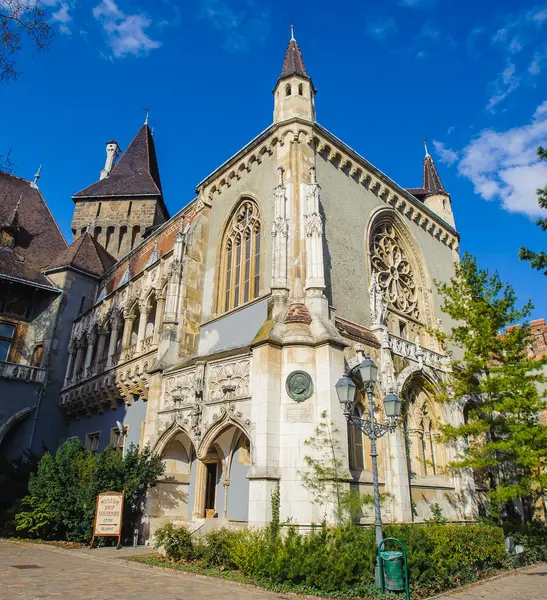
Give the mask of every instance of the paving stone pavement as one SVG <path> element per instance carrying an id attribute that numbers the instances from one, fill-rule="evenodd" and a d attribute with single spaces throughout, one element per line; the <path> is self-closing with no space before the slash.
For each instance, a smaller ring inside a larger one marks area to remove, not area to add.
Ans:
<path id="1" fill-rule="evenodd" d="M 200 578 L 181 572 L 172 573 L 125 561 L 121 558 L 131 553 L 123 550 L 116 555 L 116 549 L 80 550 L 71 550 L 32 544 L 18 544 L 0 540 L 0 600 L 73 599 L 93 599 L 186 600 L 270 600 L 288 598 L 292 596 L 263 591 L 210 578 Z"/>
<path id="2" fill-rule="evenodd" d="M 13 543 L 0 540 L 0 600 L 34 600 L 46 598 L 71 599 L 101 599 L 114 598 L 118 600 L 132 599 L 147 600 L 201 600 L 210 599 L 233 600 L 278 600 L 296 597 L 292 595 L 273 593 L 242 586 L 212 578 L 199 578 L 183 572 L 170 572 L 156 569 L 122 560 L 127 556 L 146 553 L 147 549 L 126 549 L 119 551 L 107 548 L 90 551 L 86 549 L 71 550 L 32 544 Z M 440 596 L 437 600 L 547 600 L 547 563 L 516 572 Z"/>
<path id="3" fill-rule="evenodd" d="M 505 574 L 485 582 L 466 587 L 438 597 L 439 600 L 547 600 L 547 564 L 543 563 L 536 566 L 521 570 L 512 574 Z"/>

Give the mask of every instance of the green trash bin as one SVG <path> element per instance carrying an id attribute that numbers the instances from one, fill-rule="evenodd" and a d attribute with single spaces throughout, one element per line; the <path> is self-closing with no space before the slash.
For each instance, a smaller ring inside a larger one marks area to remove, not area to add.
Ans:
<path id="1" fill-rule="evenodd" d="M 379 553 L 383 563 L 385 588 L 391 591 L 405 591 L 405 577 L 403 567 L 403 553 L 398 551 L 383 551 Z"/>

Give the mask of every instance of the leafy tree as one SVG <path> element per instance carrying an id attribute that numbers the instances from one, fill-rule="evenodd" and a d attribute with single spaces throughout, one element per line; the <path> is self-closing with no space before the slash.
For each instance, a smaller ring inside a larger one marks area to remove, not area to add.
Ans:
<path id="1" fill-rule="evenodd" d="M 444 395 L 446 400 L 465 397 L 476 400 L 468 404 L 468 422 L 460 426 L 445 426 L 443 432 L 447 441 L 463 437 L 468 440 L 465 453 L 452 463 L 453 469 L 473 468 L 476 474 L 484 473 L 488 481 L 492 514 L 503 514 L 510 501 L 518 498 L 523 499 L 539 494 L 547 487 L 547 428 L 539 423 L 539 415 L 546 407 L 545 396 L 538 391 L 538 386 L 547 380 L 542 370 L 547 361 L 528 356 L 531 339 L 530 327 L 524 322 L 530 315 L 533 307 L 530 301 L 518 309 L 515 291 L 509 284 L 502 282 L 497 272 L 491 275 L 485 270 L 479 269 L 474 258 L 466 253 L 456 269 L 455 276 L 447 283 L 437 284 L 443 297 L 443 310 L 457 323 L 448 335 L 442 336 L 461 350 L 461 358 L 452 360 L 452 370 Z"/>
<path id="2" fill-rule="evenodd" d="M 0 81 L 16 80 L 19 75 L 16 69 L 16 56 L 22 49 L 24 35 L 30 41 L 36 51 L 48 49 L 53 35 L 53 31 L 47 19 L 47 10 L 41 0 L 0 0 Z"/>
<path id="3" fill-rule="evenodd" d="M 144 497 L 148 486 L 163 473 L 163 463 L 147 446 L 140 452 L 133 444 L 123 458 L 121 453 L 109 448 L 95 454 L 87 452 L 78 440 L 71 440 L 62 445 L 54 456 L 48 452 L 41 458 L 36 475 L 31 475 L 29 483 L 29 495 L 23 500 L 23 508 L 15 517 L 16 526 L 18 530 L 27 534 L 52 539 L 67 539 L 71 541 L 89 541 L 91 537 L 97 494 L 106 491 L 124 491 L 125 497 L 124 515 L 125 537 L 130 537 L 132 525 L 142 514 Z"/>
<path id="4" fill-rule="evenodd" d="M 537 270 L 544 270 L 544 275 L 547 275 L 547 254 L 544 252 L 539 252 L 537 253 L 523 247 L 521 247 L 519 253 L 519 259 L 530 262 L 531 267 Z M 538 203 L 541 209 L 547 209 L 547 188 L 537 189 Z M 540 146 L 537 150 L 537 154 L 541 160 L 547 160 L 547 149 Z M 547 230 L 547 219 L 543 218 L 539 218 L 536 222 L 543 232 Z"/>

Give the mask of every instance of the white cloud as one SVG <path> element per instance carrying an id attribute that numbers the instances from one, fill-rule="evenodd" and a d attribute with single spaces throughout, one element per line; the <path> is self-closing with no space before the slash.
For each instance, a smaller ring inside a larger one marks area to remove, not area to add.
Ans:
<path id="1" fill-rule="evenodd" d="M 510 62 L 504 70 L 500 73 L 496 79 L 491 85 L 493 89 L 493 93 L 488 102 L 487 107 L 489 111 L 493 112 L 498 104 L 504 100 L 519 87 L 521 80 L 520 76 L 517 74 L 516 65 Z"/>
<path id="2" fill-rule="evenodd" d="M 247 51 L 255 42 L 261 43 L 268 37 L 270 30 L 270 10 L 259 0 L 247 0 L 236 7 L 231 0 L 200 0 L 201 8 L 199 17 L 208 21 L 214 29 L 220 32 L 224 37 L 224 49 L 231 51 Z"/>
<path id="3" fill-rule="evenodd" d="M 547 20 L 547 8 L 543 8 L 537 9 L 538 8 L 528 12 L 527 16 L 528 20 L 540 25 Z"/>
<path id="4" fill-rule="evenodd" d="M 541 71 L 547 59 L 547 50 L 542 52 L 537 52 L 535 53 L 531 62 L 528 68 L 528 73 L 533 76 L 538 75 Z"/>
<path id="5" fill-rule="evenodd" d="M 449 148 L 447 148 L 445 144 L 434 139 L 433 143 L 436 152 L 439 156 L 440 161 L 445 164 L 450 165 L 454 164 L 460 158 L 457 152 Z M 449 132 L 450 135 L 450 129 Z"/>
<path id="6" fill-rule="evenodd" d="M 391 17 L 380 17 L 369 19 L 366 25 L 366 33 L 378 40 L 382 40 L 396 33 L 398 28 L 395 20 Z"/>
<path id="7" fill-rule="evenodd" d="M 160 42 L 150 38 L 146 32 L 153 22 L 143 14 L 125 14 L 118 6 L 114 0 L 103 0 L 93 8 L 93 16 L 101 23 L 106 34 L 114 57 L 122 57 L 128 55 L 139 55 L 161 46 Z"/>
<path id="8" fill-rule="evenodd" d="M 532 78 L 541 73 L 543 60 L 547 57 L 542 29 L 547 20 L 547 7 L 544 2 L 543 5 L 504 16 L 502 23 L 490 36 L 491 45 L 503 53 L 506 67 L 490 85 L 492 92 L 486 108 L 492 112 L 518 88 L 536 84 Z M 475 40 L 476 36 L 471 33 L 468 39 L 468 45 Z"/>
<path id="9" fill-rule="evenodd" d="M 473 183 L 475 190 L 484 200 L 499 201 L 504 209 L 510 212 L 522 213 L 530 217 L 537 217 L 542 213 L 537 203 L 536 188 L 544 187 L 547 182 L 547 164 L 543 161 L 539 161 L 536 152 L 537 146 L 545 142 L 547 135 L 547 100 L 536 109 L 530 124 L 499 132 L 492 129 L 484 130 L 460 152 L 461 158 L 458 167 L 459 174 L 466 177 Z"/>
<path id="10" fill-rule="evenodd" d="M 70 12 L 74 7 L 74 3 L 73 0 L 41 0 L 41 4 L 52 9 L 52 12 L 49 20 L 53 24 L 58 25 L 59 31 L 66 35 L 72 35 L 72 24 L 73 18 Z"/>

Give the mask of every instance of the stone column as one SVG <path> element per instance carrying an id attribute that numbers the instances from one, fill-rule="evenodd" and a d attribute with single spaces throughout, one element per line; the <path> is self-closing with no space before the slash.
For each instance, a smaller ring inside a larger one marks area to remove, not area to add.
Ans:
<path id="1" fill-rule="evenodd" d="M 97 350 L 94 361 L 93 365 L 93 369 L 96 373 L 98 366 L 99 362 L 102 358 L 107 332 L 104 328 L 98 329 L 98 339 Z"/>
<path id="2" fill-rule="evenodd" d="M 88 344 L 85 359 L 84 367 L 84 371 L 85 375 L 88 375 L 90 371 L 92 359 L 96 341 L 96 336 L 95 332 L 91 332 L 87 334 L 88 340 Z"/>
<path id="3" fill-rule="evenodd" d="M 68 359 L 65 377 L 64 386 L 66 386 L 72 377 L 72 371 L 74 364 L 75 352 L 74 345 L 71 341 L 68 348 Z"/>
<path id="4" fill-rule="evenodd" d="M 228 496 L 228 492 L 230 484 L 230 480 L 224 480 L 222 481 L 224 488 L 224 502 L 222 518 L 227 519 Z"/>
<path id="5" fill-rule="evenodd" d="M 278 166 L 278 182 L 274 192 L 274 220 L 272 224 L 272 274 L 271 283 L 272 295 L 274 302 L 273 317 L 282 310 L 286 303 L 289 294 L 287 272 L 288 237 L 289 229 L 289 221 L 287 217 L 287 207 L 286 190 L 283 178 L 284 169 Z"/>
<path id="6" fill-rule="evenodd" d="M 129 310 L 124 310 L 123 314 L 124 320 L 123 334 L 122 341 L 122 352 L 126 350 L 129 347 L 131 334 L 135 317 L 135 316 L 131 314 Z"/>
<path id="7" fill-rule="evenodd" d="M 77 344 L 76 356 L 74 362 L 73 377 L 78 374 L 82 362 L 83 356 L 83 347 L 81 339 Z"/>
<path id="8" fill-rule="evenodd" d="M 319 204 L 320 196 L 320 187 L 317 182 L 315 169 L 313 166 L 310 170 L 310 182 L 305 204 L 306 236 L 306 290 L 317 291 L 323 292 L 325 288 L 323 252 L 323 222 L 320 212 Z"/>
<path id="9" fill-rule="evenodd" d="M 136 347 L 136 352 L 137 354 L 141 352 L 145 334 L 148 315 L 149 308 L 147 301 L 140 301 L 139 304 L 140 313 L 139 318 L 138 331 Z"/>
<path id="10" fill-rule="evenodd" d="M 157 297 L 156 318 L 155 320 L 153 338 L 152 343 L 155 345 L 159 343 L 160 335 L 160 328 L 162 324 L 165 308 L 165 296 L 162 294 L 158 294 Z"/>
<path id="11" fill-rule="evenodd" d="M 107 366 L 110 367 L 114 366 L 114 357 L 116 350 L 118 340 L 120 321 L 118 318 L 112 319 L 111 328 L 111 334 L 109 344 L 107 360 Z"/>
<path id="12" fill-rule="evenodd" d="M 391 494 L 392 511 L 392 517 L 395 522 L 412 522 L 412 507 L 411 503 L 408 464 L 405 447 L 404 436 L 401 426 L 398 426 L 395 432 L 387 434 L 388 458 L 386 461 L 386 491 Z"/>
<path id="13" fill-rule="evenodd" d="M 323 251 L 323 220 L 321 216 L 319 204 L 320 198 L 320 187 L 317 181 L 315 167 L 310 167 L 310 183 L 306 197 L 304 210 L 306 242 L 306 281 L 305 285 L 306 299 L 306 305 L 313 312 L 328 316 L 328 302 L 324 295 L 325 285 Z"/>

